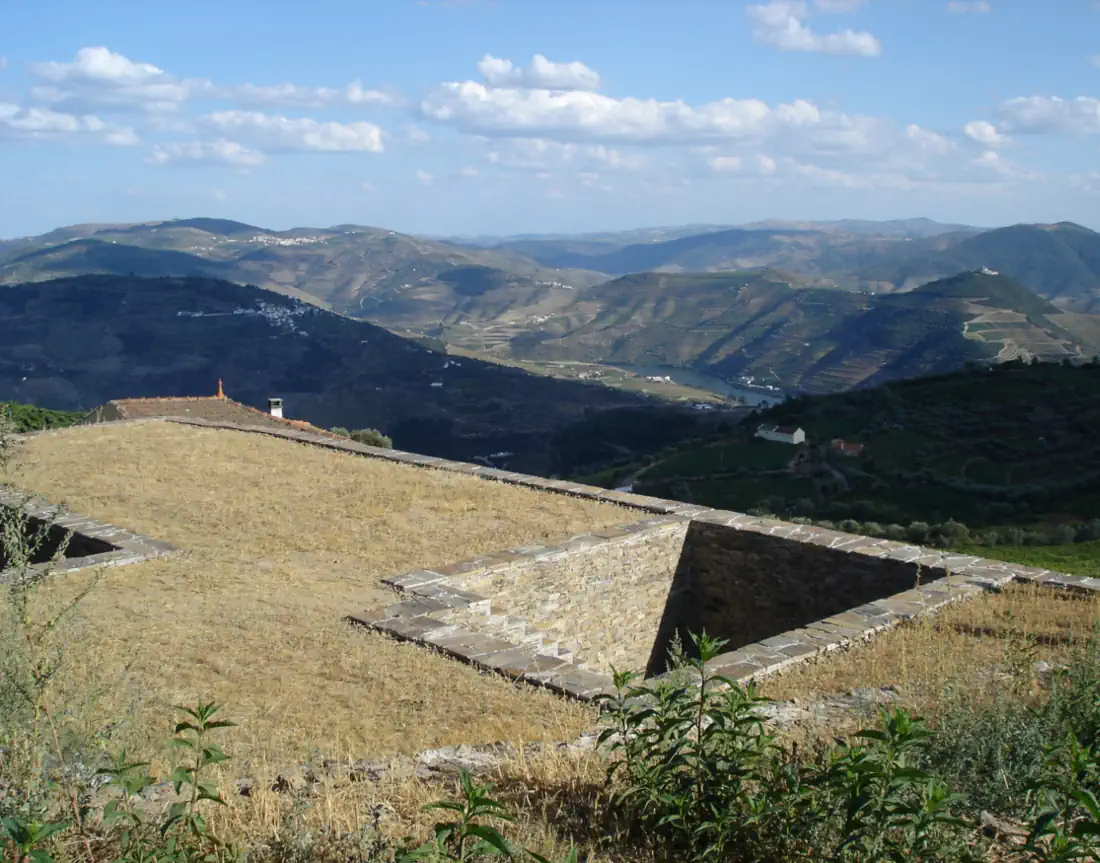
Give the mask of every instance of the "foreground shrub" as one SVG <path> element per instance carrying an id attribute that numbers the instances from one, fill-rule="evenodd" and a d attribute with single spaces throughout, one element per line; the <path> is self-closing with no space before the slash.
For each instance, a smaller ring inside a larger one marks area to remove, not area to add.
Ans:
<path id="1" fill-rule="evenodd" d="M 600 740 L 618 755 L 608 774 L 617 780 L 616 802 L 620 813 L 641 835 L 673 859 L 781 861 L 792 860 L 963 860 L 966 854 L 966 824 L 949 812 L 956 799 L 939 780 L 916 766 L 933 733 L 902 709 L 884 711 L 880 727 L 859 732 L 852 744 L 844 742 L 811 754 L 780 745 L 766 729 L 760 709 L 766 701 L 754 692 L 708 671 L 707 664 L 719 654 L 724 642 L 703 635 L 693 639 L 696 650 L 674 677 L 677 682 L 635 686 L 632 673 L 615 674 L 616 694 L 603 699 L 602 709 L 609 725 Z"/>

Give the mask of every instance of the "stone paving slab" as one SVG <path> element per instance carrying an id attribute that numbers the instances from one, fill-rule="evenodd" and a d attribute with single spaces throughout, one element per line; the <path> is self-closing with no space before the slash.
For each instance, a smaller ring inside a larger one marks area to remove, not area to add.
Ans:
<path id="1" fill-rule="evenodd" d="M 49 564 L 35 564 L 32 569 L 40 571 L 47 569 L 59 573 L 69 573 L 97 567 L 127 565 L 174 554 L 179 550 L 176 546 L 133 531 L 112 525 L 49 503 L 39 496 L 28 496 L 0 484 L 0 504 L 19 504 L 26 515 L 51 523 L 76 535 L 103 542 L 111 546 L 109 550 L 78 557 L 68 557 Z M 0 570 L 0 583 L 5 582 L 5 573 Z"/>

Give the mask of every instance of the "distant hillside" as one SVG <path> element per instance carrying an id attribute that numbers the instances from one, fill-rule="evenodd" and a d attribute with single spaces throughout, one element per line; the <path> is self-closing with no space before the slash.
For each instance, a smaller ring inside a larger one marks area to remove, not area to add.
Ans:
<path id="1" fill-rule="evenodd" d="M 967 268 L 987 267 L 1010 275 L 1042 296 L 1062 306 L 1079 311 L 1100 311 L 1100 234 L 1072 223 L 1065 222 L 1052 225 L 1018 225 L 992 230 L 962 238 L 956 244 L 928 256 L 921 250 L 914 250 L 894 264 L 882 263 L 866 269 L 861 274 L 865 280 L 880 276 L 897 285 L 939 277 Z"/>
<path id="2" fill-rule="evenodd" d="M 669 410 L 646 398 L 588 384 L 560 381 L 470 359 L 456 360 L 370 324 L 345 318 L 275 293 L 212 279 L 85 276 L 0 289 L 0 399 L 84 412 L 111 398 L 212 394 L 220 377 L 231 397 L 262 408 L 271 395 L 285 398 L 288 415 L 326 427 L 378 428 L 393 437 L 396 447 L 466 459 L 508 451 L 506 462 L 518 469 L 546 472 L 568 468 L 553 447 L 554 438 L 576 424 L 612 408 L 645 408 L 654 424 Z"/>
<path id="3" fill-rule="evenodd" d="M 504 360 L 581 360 L 680 365 L 729 378 L 750 376 L 816 392 L 955 367 L 969 358 L 1090 354 L 1100 340 L 1100 279 L 1100 234 L 1074 224 L 1022 225 L 986 230 L 923 220 L 806 222 L 772 221 L 734 228 L 700 225 L 551 237 L 514 238 L 490 248 L 411 236 L 383 229 L 351 225 L 274 231 L 224 219 L 202 217 L 124 225 L 87 223 L 0 244 L 0 286 L 94 273 L 122 276 L 192 276 L 252 284 L 386 327 L 398 334 L 432 338 L 458 349 Z M 985 267 L 1039 296 L 953 297 L 916 288 Z"/>
<path id="4" fill-rule="evenodd" d="M 491 292 L 494 309 L 569 301 L 573 287 L 584 287 L 602 280 L 597 274 L 548 269 L 514 252 L 467 248 L 358 225 L 324 229 L 301 228 L 277 232 L 224 219 L 196 218 L 127 225 L 86 225 L 58 230 L 37 238 L 25 238 L 0 247 L 0 285 L 95 273 L 126 276 L 201 276 L 257 285 L 394 328 L 423 332 L 471 304 L 470 298 Z"/>
<path id="5" fill-rule="evenodd" d="M 920 239 L 958 232 L 977 233 L 982 229 L 964 225 L 940 223 L 926 218 L 913 218 L 881 221 L 846 219 L 827 221 L 808 221 L 770 220 L 740 225 L 739 228 L 777 230 L 790 229 L 835 232 L 901 239 L 909 238 Z"/>
<path id="6" fill-rule="evenodd" d="M 1100 309 L 1100 234 L 1071 223 L 1014 226 L 982 231 L 977 229 L 909 220 L 896 223 L 838 222 L 763 222 L 756 225 L 609 248 L 596 244 L 587 246 L 581 241 L 530 241 L 507 245 L 548 266 L 566 266 L 616 274 L 650 271 L 711 271 L 766 267 L 782 268 L 819 283 L 881 292 L 905 290 L 969 269 L 987 267 L 1011 276 L 1039 295 L 1075 312 Z"/>
<path id="7" fill-rule="evenodd" d="M 733 434 L 665 453 L 621 470 L 635 473 L 635 490 L 738 511 L 762 510 L 782 516 L 834 521 L 844 529 L 918 542 L 938 541 L 929 526 L 954 520 L 964 525 L 945 527 L 959 541 L 980 541 L 995 545 L 1100 540 L 1100 412 L 1100 363 L 1072 365 L 1012 363 L 908 380 L 849 393 L 798 397 L 752 416 Z M 757 425 L 801 426 L 809 439 L 801 461 L 794 461 L 797 447 L 753 438 Z M 836 437 L 864 447 L 860 456 L 841 456 L 830 444 Z"/>
<path id="8" fill-rule="evenodd" d="M 905 293 L 879 295 L 799 286 L 789 274 L 770 269 L 738 272 L 691 274 L 649 273 L 626 276 L 591 289 L 578 297 L 577 307 L 597 307 L 591 318 L 566 330 L 516 334 L 507 345 L 512 356 L 528 359 L 678 366 L 729 379 L 749 376 L 795 390 L 825 392 L 958 368 L 968 361 L 1006 360 L 1019 356 L 1058 359 L 1069 356 L 1089 358 L 1100 350 L 1100 343 L 1071 333 L 1049 316 L 1059 316 L 1056 308 L 1007 276 L 970 272 Z M 1078 332 L 1086 332 L 1080 320 L 1074 324 Z"/>

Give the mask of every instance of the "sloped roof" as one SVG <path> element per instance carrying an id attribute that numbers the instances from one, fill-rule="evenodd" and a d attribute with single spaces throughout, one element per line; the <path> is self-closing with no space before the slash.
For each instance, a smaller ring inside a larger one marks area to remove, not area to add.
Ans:
<path id="1" fill-rule="evenodd" d="M 214 422 L 221 422 L 286 429 L 290 427 L 334 437 L 340 437 L 306 422 L 277 417 L 265 412 L 222 396 L 202 397 L 174 397 L 125 399 L 111 400 L 106 404 L 113 408 L 122 419 L 136 419 L 169 417 L 192 418 Z M 89 419 L 99 413 L 96 411 L 89 415 Z"/>

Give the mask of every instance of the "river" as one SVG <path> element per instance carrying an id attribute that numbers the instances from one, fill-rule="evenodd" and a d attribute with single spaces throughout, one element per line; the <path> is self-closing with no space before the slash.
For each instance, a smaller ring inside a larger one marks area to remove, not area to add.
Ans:
<path id="1" fill-rule="evenodd" d="M 686 369 L 656 365 L 637 365 L 617 363 L 613 367 L 642 376 L 668 376 L 674 383 L 708 391 L 729 398 L 736 398 L 751 406 L 766 406 L 778 403 L 783 400 L 784 394 L 780 391 L 765 391 L 734 386 L 724 379 Z"/>

